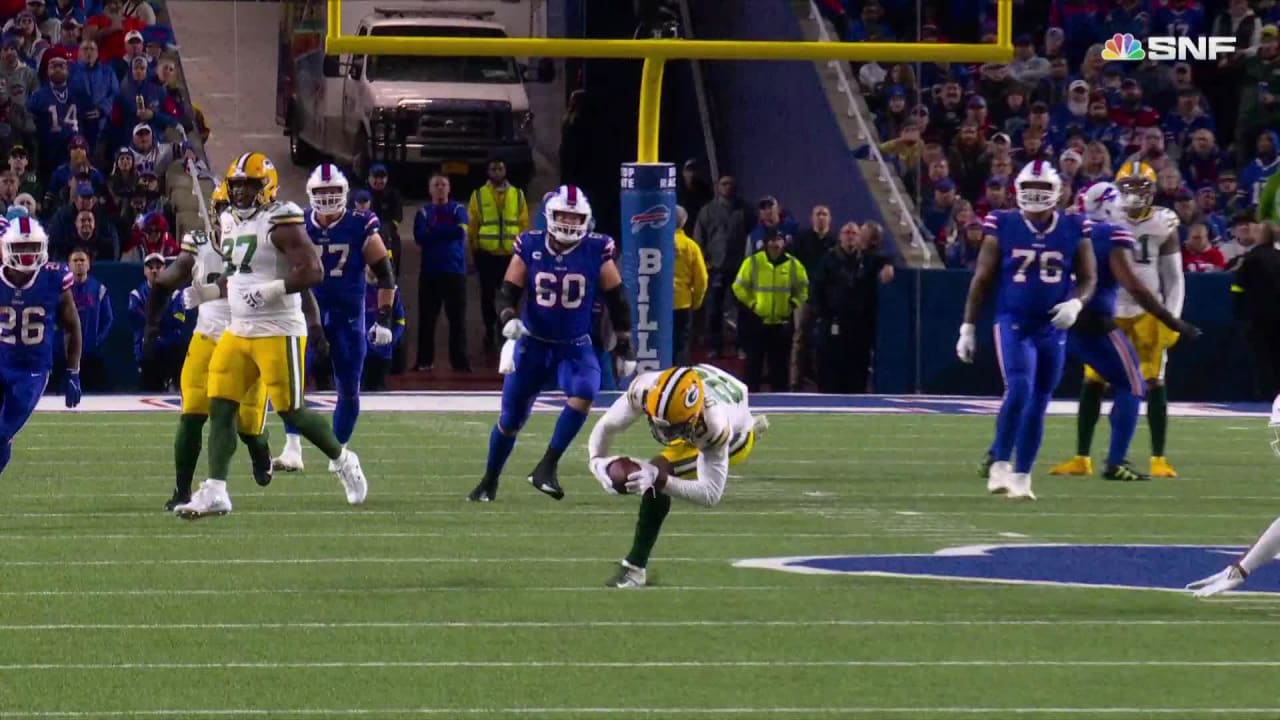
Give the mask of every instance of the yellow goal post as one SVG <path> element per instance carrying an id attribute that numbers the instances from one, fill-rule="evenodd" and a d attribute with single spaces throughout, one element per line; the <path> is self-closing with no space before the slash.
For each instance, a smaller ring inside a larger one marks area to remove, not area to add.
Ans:
<path id="1" fill-rule="evenodd" d="M 637 162 L 658 162 L 660 103 L 664 64 L 668 60 L 708 60 L 881 61 L 906 63 L 923 62 L 1008 62 L 1012 57 L 1012 0 L 997 0 L 997 43 L 991 44 L 847 42 L 814 42 L 654 39 L 476 38 L 363 36 L 341 34 L 341 0 L 327 0 L 326 54 L 531 57 L 643 59 L 638 125 Z"/>

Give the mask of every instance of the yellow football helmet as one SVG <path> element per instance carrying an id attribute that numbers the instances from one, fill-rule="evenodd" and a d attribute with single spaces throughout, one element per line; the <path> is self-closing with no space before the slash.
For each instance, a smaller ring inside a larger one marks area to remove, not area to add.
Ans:
<path id="1" fill-rule="evenodd" d="M 654 437 L 661 443 L 669 443 L 689 436 L 702 420 L 702 415 L 705 405 L 705 387 L 700 375 L 691 367 L 673 367 L 662 372 L 652 388 L 648 390 L 644 398 L 644 408 Z"/>
<path id="2" fill-rule="evenodd" d="M 231 165 L 225 179 L 228 191 L 228 197 L 233 207 L 242 210 L 252 209 L 265 206 L 274 202 L 279 186 L 278 172 L 272 163 L 264 154 L 257 152 L 249 152 L 238 157 Z M 237 191 L 240 184 L 251 188 L 256 185 L 256 190 L 252 196 Z"/>
<path id="3" fill-rule="evenodd" d="M 1147 163 L 1139 161 L 1125 162 L 1116 174 L 1115 183 L 1120 193 L 1118 205 L 1133 219 L 1140 219 L 1148 213 L 1154 201 L 1157 178 L 1155 171 Z"/>

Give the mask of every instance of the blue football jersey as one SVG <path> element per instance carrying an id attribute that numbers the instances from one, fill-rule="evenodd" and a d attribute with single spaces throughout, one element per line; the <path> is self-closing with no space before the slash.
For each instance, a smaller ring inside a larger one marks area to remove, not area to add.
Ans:
<path id="1" fill-rule="evenodd" d="M 592 329 L 592 308 L 598 297 L 599 278 L 603 265 L 615 259 L 616 247 L 612 238 L 598 233 L 588 233 L 579 243 L 563 254 L 557 254 L 550 249 L 549 238 L 545 231 L 531 230 L 517 236 L 513 250 L 527 265 L 526 287 L 527 293 L 523 314 L 524 323 L 534 337 L 553 342 L 576 342 L 589 340 Z"/>
<path id="2" fill-rule="evenodd" d="M 1118 283 L 1110 268 L 1110 255 L 1113 248 L 1120 247 L 1132 251 L 1135 245 L 1134 237 L 1130 231 L 1118 225 L 1086 221 L 1085 230 L 1090 238 L 1097 264 L 1097 278 L 1095 292 L 1086 307 L 1108 317 L 1114 317 L 1118 287 Z"/>
<path id="3" fill-rule="evenodd" d="M 1084 216 L 1068 215 L 1055 211 L 1046 227 L 1036 228 L 1019 210 L 999 210 L 988 213 L 983 222 L 985 234 L 997 237 L 1000 248 L 1000 265 L 996 315 L 1015 319 L 1033 328 L 1049 323 L 1051 307 L 1069 299 L 1072 286 L 1071 275 L 1079 242 L 1084 236 Z"/>
<path id="4" fill-rule="evenodd" d="M 348 208 L 337 222 L 329 226 L 321 226 L 316 223 L 313 210 L 307 209 L 304 213 L 306 231 L 321 255 L 324 273 L 323 281 L 313 291 L 321 311 L 327 313 L 336 312 L 362 318 L 366 285 L 364 252 L 364 245 L 370 235 L 380 232 L 380 223 L 376 215 L 366 210 Z"/>
<path id="5" fill-rule="evenodd" d="M 58 263 L 49 263 L 34 273 L 28 283 L 21 287 L 13 285 L 5 272 L 0 271 L 0 367 L 48 373 L 53 363 L 53 344 L 62 294 L 73 286 L 73 277 L 67 267 Z"/>

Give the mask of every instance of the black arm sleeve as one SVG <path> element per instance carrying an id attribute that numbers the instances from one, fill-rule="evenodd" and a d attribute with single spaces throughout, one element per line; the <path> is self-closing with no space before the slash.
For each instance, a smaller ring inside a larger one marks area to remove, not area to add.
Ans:
<path id="1" fill-rule="evenodd" d="M 515 316 L 520 299 L 523 293 L 523 288 L 505 280 L 499 290 L 497 300 L 499 312 L 499 322 L 504 325 Z"/>
<path id="2" fill-rule="evenodd" d="M 389 254 L 370 266 L 374 274 L 377 281 L 377 287 L 380 289 L 393 289 L 396 287 L 394 274 Z"/>
<path id="3" fill-rule="evenodd" d="M 623 285 L 619 285 L 609 290 L 604 291 L 604 299 L 611 323 L 616 333 L 623 334 L 628 333 L 631 329 L 631 315 L 629 306 L 624 294 Z"/>

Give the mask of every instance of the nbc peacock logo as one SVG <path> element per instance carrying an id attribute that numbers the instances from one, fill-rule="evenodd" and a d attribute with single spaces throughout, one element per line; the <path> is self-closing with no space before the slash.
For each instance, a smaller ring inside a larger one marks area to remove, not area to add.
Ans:
<path id="1" fill-rule="evenodd" d="M 1106 41 L 1100 57 L 1106 61 L 1139 61 L 1144 59 L 1146 55 L 1140 40 L 1136 39 L 1132 34 L 1116 34 Z"/>

